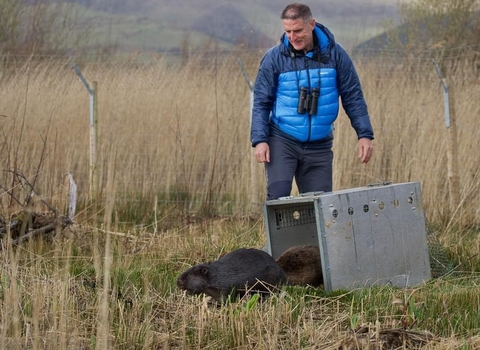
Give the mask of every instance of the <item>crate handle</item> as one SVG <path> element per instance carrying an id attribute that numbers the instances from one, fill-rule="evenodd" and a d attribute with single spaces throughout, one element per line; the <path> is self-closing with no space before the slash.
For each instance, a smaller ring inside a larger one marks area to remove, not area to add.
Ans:
<path id="1" fill-rule="evenodd" d="M 367 185 L 367 187 L 371 187 L 386 186 L 392 184 L 392 181 L 382 181 L 384 182 L 371 183 Z"/>
<path id="2" fill-rule="evenodd" d="M 314 196 L 323 194 L 326 192 L 322 191 L 311 191 L 313 192 L 308 192 L 299 194 L 299 196 L 304 197 Z"/>

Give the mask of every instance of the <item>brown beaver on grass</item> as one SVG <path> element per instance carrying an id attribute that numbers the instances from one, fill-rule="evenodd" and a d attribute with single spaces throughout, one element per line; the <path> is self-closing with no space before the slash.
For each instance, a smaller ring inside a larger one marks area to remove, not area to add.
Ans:
<path id="1" fill-rule="evenodd" d="M 242 297 L 247 293 L 271 293 L 275 286 L 287 283 L 287 277 L 285 273 L 272 256 L 261 250 L 250 248 L 241 248 L 228 253 L 215 261 L 196 265 L 189 268 L 178 277 L 177 282 L 177 286 L 188 293 L 193 295 L 202 293 L 212 297 L 212 299 L 218 302 L 225 301 L 232 291 L 235 295 Z"/>
<path id="2" fill-rule="evenodd" d="M 288 280 L 291 285 L 299 285 L 304 286 L 308 285 L 317 287 L 316 286 L 323 284 L 323 277 L 321 264 L 319 246 L 307 245 L 303 246 L 294 246 L 288 249 L 277 258 L 276 261 L 285 272 L 287 276 Z"/>

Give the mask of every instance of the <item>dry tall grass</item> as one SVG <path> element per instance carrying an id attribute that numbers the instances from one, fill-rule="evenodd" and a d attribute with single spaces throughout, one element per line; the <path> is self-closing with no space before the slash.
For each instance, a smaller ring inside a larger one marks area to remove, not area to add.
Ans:
<path id="1" fill-rule="evenodd" d="M 255 182 L 250 171 L 252 151 L 249 142 L 249 90 L 236 59 L 241 58 L 252 80 L 255 76 L 260 53 L 240 52 L 232 55 L 218 53 L 200 54 L 185 61 L 174 60 L 169 57 L 134 63 L 104 62 L 82 65 L 82 72 L 88 81 L 98 83 L 98 161 L 101 194 L 105 188 L 108 158 L 115 153 L 117 201 L 149 200 L 154 208 L 154 198 L 176 205 L 183 200 L 183 210 L 198 210 L 207 203 L 219 213 L 248 213 L 253 202 L 261 203 L 265 196 L 263 167 L 255 163 Z M 424 206 L 430 220 L 476 221 L 480 218 L 478 176 L 479 158 L 475 151 L 479 134 L 477 117 L 480 113 L 478 69 L 466 57 L 456 63 L 456 72 L 445 72 L 450 89 L 458 133 L 458 151 L 455 155 L 457 168 L 453 169 L 460 181 L 458 211 L 450 212 L 447 164 L 447 147 L 448 131 L 445 125 L 443 92 L 432 62 L 417 60 L 374 59 L 356 62 L 362 81 L 376 135 L 374 157 L 368 165 L 359 164 L 356 155 L 356 137 L 342 111 L 336 125 L 334 189 L 358 187 L 374 182 L 387 181 L 399 182 L 421 181 Z M 73 61 L 53 60 L 41 63 L 30 62 L 21 67 L 5 69 L 0 86 L 2 137 L 1 170 L 17 167 L 28 177 L 38 174 L 37 189 L 48 197 L 57 191 L 64 172 L 72 173 L 79 187 L 80 199 L 88 195 L 89 153 L 89 100 L 87 90 L 72 68 Z M 258 186 L 255 198 L 251 196 L 251 184 Z M 2 170 L 1 183 L 5 185 L 7 177 Z"/>
<path id="2" fill-rule="evenodd" d="M 230 348 L 246 349 L 297 348 L 320 349 L 356 348 L 350 329 L 363 324 L 370 326 L 374 339 L 381 331 L 405 326 L 432 332 L 436 338 L 427 342 L 426 349 L 475 348 L 479 346 L 478 253 L 479 239 L 464 232 L 443 236 L 446 247 L 462 264 L 463 276 L 436 280 L 410 291 L 388 288 L 359 290 L 326 296 L 320 289 L 288 289 L 262 304 L 247 300 L 220 308 L 208 307 L 204 298 L 187 297 L 175 288 L 175 276 L 192 264 L 210 260 L 225 252 L 241 246 L 261 247 L 264 241 L 262 219 L 251 221 L 247 217 L 167 226 L 172 208 L 180 208 L 185 215 L 203 210 L 225 214 L 248 214 L 252 208 L 251 148 L 249 142 L 249 90 L 236 59 L 241 58 L 252 80 L 261 54 L 240 52 L 236 55 L 204 54 L 179 62 L 168 57 L 134 62 L 107 62 L 80 64 L 87 81 L 98 83 L 99 133 L 99 203 L 80 210 L 72 239 L 35 240 L 18 247 L 11 247 L 8 240 L 2 242 L 0 278 L 0 349 L 71 349 L 88 348 L 149 349 Z M 335 190 L 389 180 L 395 182 L 420 181 L 428 220 L 443 223 L 479 223 L 478 156 L 474 150 L 478 139 L 477 120 L 480 111 L 478 69 L 465 59 L 452 71 L 445 72 L 452 92 L 458 131 L 457 159 L 461 201 L 456 212 L 450 213 L 446 146 L 449 132 L 445 129 L 442 88 L 432 63 L 418 60 L 400 61 L 394 59 L 357 61 L 376 134 L 374 157 L 368 165 L 358 163 L 355 136 L 342 112 L 335 130 Z M 72 68 L 73 61 L 53 60 L 46 62 L 29 61 L 23 67 L 5 68 L 0 74 L 0 120 L 2 133 L 0 141 L 2 214 L 8 216 L 12 202 L 5 191 L 13 185 L 10 169 L 20 169 L 50 203 L 58 204 L 65 172 L 73 173 L 81 199 L 89 197 L 89 109 L 87 91 Z M 138 206 L 157 215 L 153 227 L 141 228 L 138 214 L 131 223 L 123 212 Z M 259 185 L 254 201 L 261 203 L 265 195 L 262 165 L 255 164 L 255 179 Z M 157 206 L 168 208 L 162 212 Z"/>

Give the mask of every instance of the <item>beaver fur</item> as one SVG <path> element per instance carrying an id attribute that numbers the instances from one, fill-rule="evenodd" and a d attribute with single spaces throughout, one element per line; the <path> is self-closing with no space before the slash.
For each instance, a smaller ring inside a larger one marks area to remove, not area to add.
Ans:
<path id="1" fill-rule="evenodd" d="M 276 260 L 277 262 L 287 275 L 288 280 L 291 285 L 299 285 L 304 286 L 308 285 L 317 287 L 316 286 L 323 284 L 323 278 L 320 255 L 319 247 L 312 245 L 305 245 L 301 246 L 295 246 L 291 247 L 281 254 Z"/>
<path id="2" fill-rule="evenodd" d="M 199 264 L 191 267 L 181 274 L 177 280 L 177 286 L 188 293 L 194 295 L 202 293 L 212 297 L 212 299 L 218 302 L 224 302 L 232 292 L 241 297 L 248 293 L 269 293 L 273 291 L 275 286 L 287 283 L 287 277 L 285 273 L 272 256 L 262 250 L 251 248 L 241 248 L 230 252 L 215 261 Z"/>

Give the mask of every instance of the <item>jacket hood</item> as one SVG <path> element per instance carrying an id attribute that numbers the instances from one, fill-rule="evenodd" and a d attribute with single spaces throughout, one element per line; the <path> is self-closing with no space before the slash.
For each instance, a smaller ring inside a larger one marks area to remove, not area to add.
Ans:
<path id="1" fill-rule="evenodd" d="M 328 56 L 328 53 L 331 46 L 335 44 L 334 36 L 329 29 L 320 23 L 317 22 L 313 31 L 315 35 L 318 45 L 316 46 L 320 48 L 320 56 Z M 283 53 L 289 55 L 291 49 L 291 45 L 285 32 L 281 37 L 281 41 L 285 49 Z M 310 52 L 305 55 L 312 58 L 313 56 L 314 52 Z"/>

